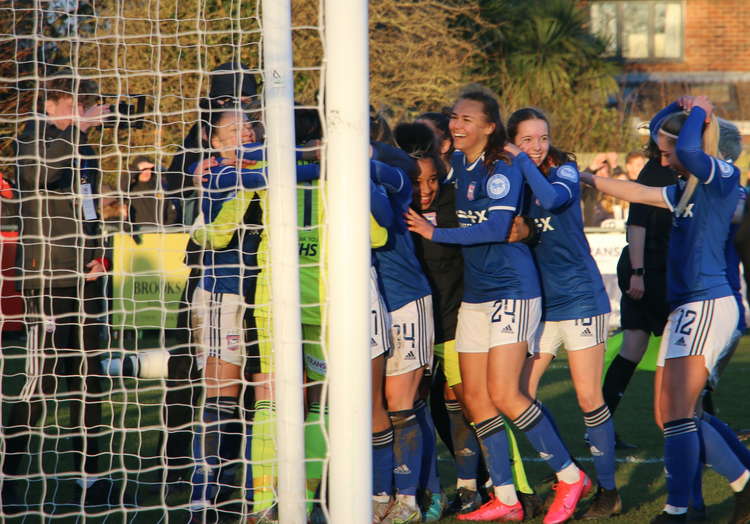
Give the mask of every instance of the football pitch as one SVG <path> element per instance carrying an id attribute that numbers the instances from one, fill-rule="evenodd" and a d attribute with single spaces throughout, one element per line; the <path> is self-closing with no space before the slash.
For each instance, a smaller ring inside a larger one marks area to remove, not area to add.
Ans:
<path id="1" fill-rule="evenodd" d="M 118 487 L 126 483 L 129 493 L 137 495 L 137 502 L 127 504 L 127 510 L 95 507 L 84 517 L 75 501 L 80 497 L 70 476 L 71 461 L 68 411 L 65 400 L 48 402 L 43 441 L 38 438 L 32 440 L 32 454 L 41 458 L 41 473 L 36 459 L 29 466 L 30 476 L 24 490 L 31 499 L 44 501 L 44 506 L 24 516 L 0 519 L 10 524 L 63 523 L 185 523 L 188 519 L 187 508 L 189 493 L 185 491 L 175 493 L 164 502 L 160 487 L 164 472 L 160 460 L 159 430 L 163 391 L 158 381 L 114 380 L 106 394 L 105 423 L 112 426 L 107 430 L 102 447 L 112 449 L 101 460 L 111 460 L 112 477 Z M 618 452 L 617 480 L 623 501 L 623 515 L 608 522 L 644 523 L 661 511 L 665 498 L 665 485 L 662 457 L 662 436 L 652 420 L 652 372 L 637 370 L 615 417 L 617 431 L 624 440 L 637 445 L 638 449 Z M 566 358 L 563 351 L 544 377 L 540 390 L 540 399 L 550 408 L 572 454 L 579 459 L 587 472 L 593 475 L 593 467 L 588 450 L 583 441 L 584 427 L 569 377 Z M 719 417 L 736 430 L 750 428 L 750 414 L 747 407 L 750 393 L 750 337 L 746 335 L 713 396 Z M 704 495 L 710 522 L 724 522 L 730 517 L 734 498 L 726 481 L 710 470 L 704 472 Z M 551 486 L 542 482 L 550 473 L 521 435 L 519 441 L 530 481 L 543 498 L 549 494 Z M 449 498 L 453 497 L 454 469 L 447 452 L 443 447 L 440 460 L 441 480 Z M 16 388 L 23 370 L 22 360 L 11 359 L 4 369 L 6 394 Z M 4 355 L 21 355 L 20 350 L 4 345 Z M 440 521 L 445 524 L 459 521 L 448 516 Z M 241 507 L 235 503 L 236 516 L 241 515 Z M 236 500 L 241 500 L 241 491 L 235 493 Z M 542 522 L 540 517 L 530 522 Z"/>
<path id="2" fill-rule="evenodd" d="M 653 373 L 638 369 L 615 415 L 616 430 L 625 441 L 637 445 L 639 449 L 618 451 L 617 482 L 623 503 L 622 516 L 605 520 L 612 523 L 647 523 L 662 510 L 666 495 L 665 478 L 663 468 L 663 436 L 653 421 L 652 410 L 653 388 Z M 588 474 L 595 475 L 589 452 L 583 441 L 584 426 L 571 383 L 565 355 L 561 351 L 561 357 L 554 362 L 544 377 L 539 392 L 539 399 L 549 407 L 571 452 L 582 464 Z M 750 429 L 750 336 L 744 336 L 714 395 L 717 416 L 736 430 Z M 703 490 L 709 522 L 727 522 L 732 513 L 734 497 L 725 479 L 710 469 L 704 469 Z M 529 481 L 543 498 L 550 493 L 550 484 L 540 484 L 551 470 L 541 461 L 522 435 L 518 439 L 522 457 L 532 459 L 524 461 Z M 449 455 L 441 463 L 444 486 L 453 486 L 453 471 Z M 461 522 L 449 517 L 440 520 L 444 524 Z M 542 523 L 542 516 L 526 522 Z"/>

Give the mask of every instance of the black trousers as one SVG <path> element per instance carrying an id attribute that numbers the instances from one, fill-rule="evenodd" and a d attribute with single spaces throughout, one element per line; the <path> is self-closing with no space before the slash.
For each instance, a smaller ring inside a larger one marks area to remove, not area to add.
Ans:
<path id="1" fill-rule="evenodd" d="M 165 404 L 163 408 L 163 415 L 167 429 L 166 434 L 166 464 L 169 470 L 168 479 L 177 474 L 173 469 L 192 465 L 192 440 L 193 436 L 191 424 L 196 418 L 202 388 L 191 336 L 191 302 L 193 293 L 200 281 L 201 269 L 193 266 L 180 302 L 180 309 L 177 319 L 177 325 L 174 331 L 176 345 L 171 349 L 168 364 L 168 378 L 166 384 Z"/>
<path id="2" fill-rule="evenodd" d="M 43 415 L 57 419 L 61 400 L 70 403 L 70 424 L 74 434 L 71 440 L 74 456 L 74 471 L 96 474 L 109 466 L 99 467 L 99 437 L 105 426 L 101 420 L 103 398 L 102 375 L 100 364 L 100 350 L 106 350 L 108 345 L 107 337 L 102 337 L 102 328 L 107 319 L 101 319 L 103 300 L 100 282 L 87 282 L 79 288 L 50 288 L 39 290 L 23 291 L 26 310 L 27 348 L 25 383 L 19 398 L 10 398 L 4 402 L 11 404 L 4 425 L 6 451 L 2 468 L 4 474 L 20 474 L 20 464 L 25 454 L 38 455 L 41 449 L 31 449 L 31 428 L 39 423 Z M 60 388 L 63 378 L 67 386 L 67 394 Z M 50 409 L 45 409 L 47 400 L 53 400 Z M 43 437 L 39 445 L 42 449 L 45 441 Z"/>

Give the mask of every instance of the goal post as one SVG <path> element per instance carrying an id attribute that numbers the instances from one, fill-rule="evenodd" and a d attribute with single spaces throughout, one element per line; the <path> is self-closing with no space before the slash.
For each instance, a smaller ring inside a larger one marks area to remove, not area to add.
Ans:
<path id="1" fill-rule="evenodd" d="M 329 353 L 330 433 L 329 499 L 331 522 L 337 524 L 371 521 L 371 485 L 372 481 L 371 434 L 371 381 L 368 320 L 369 313 L 368 273 L 370 264 L 369 229 L 369 175 L 368 2 L 364 0 L 324 0 L 325 42 L 325 85 L 326 147 L 325 161 L 328 189 L 329 254 L 327 262 L 330 279 L 329 297 L 330 321 Z"/>
<path id="2" fill-rule="evenodd" d="M 301 351 L 302 346 L 297 228 L 297 206 L 294 115 L 294 89 L 290 0 L 263 0 L 262 7 L 264 74 L 264 95 L 269 191 L 269 224 L 271 275 L 271 304 L 274 337 L 273 344 L 275 363 L 275 395 L 277 410 L 278 485 L 278 507 L 280 521 L 292 524 L 306 523 L 305 502 L 305 472 L 303 378 Z"/>

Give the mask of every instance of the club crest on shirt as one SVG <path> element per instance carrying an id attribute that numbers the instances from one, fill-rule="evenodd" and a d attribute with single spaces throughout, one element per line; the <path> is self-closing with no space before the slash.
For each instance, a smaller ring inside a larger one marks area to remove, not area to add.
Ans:
<path id="1" fill-rule="evenodd" d="M 475 196 L 476 183 L 475 182 L 471 182 L 468 187 L 467 189 L 467 193 L 466 195 L 467 199 L 471 201 L 474 200 Z"/>
<path id="2" fill-rule="evenodd" d="M 716 159 L 722 178 L 727 178 L 731 177 L 734 171 L 731 165 L 724 161 L 719 159 Z"/>
<path id="3" fill-rule="evenodd" d="M 431 212 L 427 212 L 422 215 L 424 219 L 431 223 L 433 226 L 437 226 L 436 214 L 437 213 L 433 211 Z"/>
<path id="4" fill-rule="evenodd" d="M 487 193 L 490 198 L 499 199 L 507 196 L 510 190 L 510 182 L 506 176 L 498 173 L 491 176 L 487 182 Z"/>
<path id="5" fill-rule="evenodd" d="M 562 179 L 569 181 L 573 183 L 577 183 L 579 178 L 578 173 L 576 169 L 569 165 L 563 165 L 557 169 L 557 176 Z"/>
<path id="6" fill-rule="evenodd" d="M 232 351 L 236 351 L 240 349 L 240 335 L 230 334 L 226 336 L 227 350 Z"/>

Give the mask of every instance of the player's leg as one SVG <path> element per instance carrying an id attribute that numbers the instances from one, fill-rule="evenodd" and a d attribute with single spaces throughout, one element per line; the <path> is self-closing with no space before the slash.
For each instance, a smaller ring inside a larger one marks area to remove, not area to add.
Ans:
<path id="1" fill-rule="evenodd" d="M 256 324 L 258 335 L 258 343 L 260 358 L 260 372 L 253 375 L 253 382 L 255 386 L 255 404 L 254 408 L 251 450 L 253 469 L 253 513 L 260 515 L 266 513 L 273 512 L 276 469 L 274 460 L 276 456 L 275 440 L 276 430 L 276 416 L 273 389 L 273 363 L 271 329 L 271 319 L 269 314 L 259 316 L 256 308 Z"/>
<path id="2" fill-rule="evenodd" d="M 706 426 L 700 434 L 694 417 L 696 403 L 709 372 L 715 364 L 721 350 L 727 343 L 737 319 L 737 308 L 732 296 L 688 304 L 679 307 L 670 315 L 669 329 L 661 352 L 665 358 L 661 381 L 661 391 L 658 408 L 660 412 L 659 418 L 664 424 L 665 446 L 665 466 L 668 472 L 668 496 L 665 514 L 684 514 L 689 502 L 691 485 L 698 472 L 701 439 L 704 446 L 707 462 L 715 465 L 716 470 L 727 478 L 733 490 L 738 494 L 733 520 L 738 522 L 750 517 L 750 490 L 747 485 L 750 474 L 720 434 Z"/>
<path id="3" fill-rule="evenodd" d="M 394 490 L 393 470 L 395 463 L 393 444 L 394 440 L 394 433 L 385 402 L 385 381 L 386 359 L 393 349 L 392 342 L 391 317 L 379 292 L 375 269 L 370 267 L 370 305 L 371 309 L 370 324 L 370 342 L 372 402 L 372 441 L 373 487 L 372 497 L 373 515 L 373 524 L 377 524 L 387 515 L 393 502 Z"/>
<path id="4" fill-rule="evenodd" d="M 415 404 L 415 414 L 419 423 L 422 436 L 422 456 L 418 492 L 418 502 L 422 511 L 424 522 L 434 522 L 441 518 L 445 505 L 445 498 L 443 494 L 438 473 L 437 456 L 437 443 L 438 429 L 434 418 L 435 408 L 445 411 L 444 397 L 445 381 L 443 370 L 444 350 L 444 344 L 434 344 L 433 349 L 433 363 L 430 375 L 424 376 L 418 392 L 418 398 Z M 452 441 L 448 431 L 448 442 Z"/>
<path id="5" fill-rule="evenodd" d="M 738 438 L 736 433 L 725 423 L 712 414 L 704 412 L 700 417 L 700 422 L 702 426 L 707 424 L 711 425 L 714 430 L 720 434 L 743 464 L 745 468 L 750 469 L 750 451 Z"/>
<path id="6" fill-rule="evenodd" d="M 243 319 L 244 301 L 240 295 L 225 293 L 211 293 L 199 287 L 194 294 L 195 324 L 200 334 L 198 338 L 201 345 L 201 363 L 205 362 L 203 369 L 205 390 L 205 399 L 200 423 L 196 424 L 196 430 L 193 445 L 195 468 L 192 481 L 191 508 L 196 519 L 202 518 L 201 512 L 215 502 L 219 487 L 219 481 L 228 482 L 219 478 L 220 471 L 227 461 L 221 451 L 227 447 L 227 439 L 238 439 L 239 425 L 238 401 L 241 389 L 241 366 L 244 352 Z"/>
<path id="7" fill-rule="evenodd" d="M 717 388 L 720 377 L 726 367 L 729 363 L 739 345 L 742 333 L 739 329 L 735 329 L 730 339 L 727 344 L 721 351 L 717 359 L 717 363 L 709 374 L 709 378 L 702 394 L 701 411 L 705 410 L 710 414 L 715 414 L 715 409 L 713 403 L 713 391 Z"/>
<path id="8" fill-rule="evenodd" d="M 437 467 L 437 431 L 433 420 L 431 411 L 428 407 L 427 402 L 430 390 L 428 385 L 432 382 L 433 376 L 423 377 L 423 385 L 418 394 L 418 398 L 414 405 L 415 414 L 419 424 L 422 437 L 422 457 L 419 482 L 420 503 L 423 513 L 423 522 L 432 522 L 440 519 L 445 505 Z"/>
<path id="9" fill-rule="evenodd" d="M 554 358 L 555 354 L 547 352 L 534 352 L 532 355 L 527 357 L 522 370 L 521 387 L 524 394 L 531 398 L 536 398 L 538 389 L 539 382 Z"/>
<path id="10" fill-rule="evenodd" d="M 254 421 L 253 416 L 256 397 L 256 391 L 253 378 L 260 370 L 261 365 L 259 336 L 253 308 L 249 306 L 245 310 L 245 339 L 246 357 L 244 362 L 243 375 L 244 379 L 241 394 L 241 421 L 244 428 L 242 446 L 244 461 L 244 495 L 245 507 L 242 514 L 252 513 L 254 498 L 254 469 L 252 459 L 252 452 Z M 246 293 L 246 301 L 250 295 Z"/>
<path id="11" fill-rule="evenodd" d="M 616 459 L 615 454 L 615 433 L 613 421 L 607 405 L 604 400 L 600 386 L 604 363 L 605 341 L 608 330 L 608 314 L 561 323 L 565 332 L 565 345 L 568 350 L 568 358 L 571 375 L 579 405 L 583 413 L 593 460 L 599 486 L 595 499 L 584 516 L 587 519 L 607 518 L 620 513 L 622 506 L 615 482 Z"/>
<path id="12" fill-rule="evenodd" d="M 492 483 L 495 503 L 482 506 L 477 510 L 460 515 L 458 520 L 484 520 L 501 518 L 512 519 L 519 519 L 523 517 L 522 508 L 516 494 L 508 450 L 509 446 L 505 422 L 500 412 L 491 399 L 488 384 L 488 370 L 489 354 L 479 352 L 471 353 L 464 350 L 471 347 L 469 341 L 459 338 L 459 355 L 463 390 L 467 412 L 474 428 Z M 461 312 L 459 318 L 459 331 L 461 328 Z"/>
<path id="13" fill-rule="evenodd" d="M 421 515 L 416 500 L 416 493 L 421 469 L 422 447 L 422 440 L 421 429 L 414 410 L 415 398 L 423 372 L 422 368 L 397 375 L 388 375 L 388 362 L 387 364 L 385 386 L 385 393 L 389 416 L 394 432 L 394 439 L 393 443 L 395 467 L 394 469 L 397 500 L 394 507 L 399 504 L 407 509 L 399 513 L 405 514 L 405 520 L 417 522 L 421 520 Z M 392 508 L 391 512 L 396 511 Z"/>
<path id="14" fill-rule="evenodd" d="M 454 448 L 450 428 L 450 421 L 445 404 L 446 394 L 450 389 L 447 385 L 447 380 L 445 374 L 445 363 L 444 361 L 445 343 L 435 345 L 434 356 L 434 366 L 430 383 L 429 399 L 430 411 L 438 436 L 452 455 Z"/>
<path id="15" fill-rule="evenodd" d="M 667 480 L 668 496 L 664 512 L 675 515 L 686 514 L 694 479 L 698 472 L 700 457 L 700 445 L 696 422 L 693 417 L 695 403 L 707 377 L 703 359 L 700 355 L 667 359 L 660 378 L 659 411 L 657 421 L 662 422 L 665 440 L 664 448 L 665 468 L 668 473 Z"/>
<path id="16" fill-rule="evenodd" d="M 529 484 L 524 465 L 513 429 L 504 417 L 505 425 L 505 432 L 508 443 L 508 449 L 511 465 L 514 485 L 524 509 L 524 518 L 533 518 L 541 510 L 542 502 L 534 490 Z M 462 385 L 458 384 L 455 389 L 460 390 Z"/>
<path id="17" fill-rule="evenodd" d="M 458 354 L 455 348 L 455 341 L 446 344 L 445 357 L 447 382 L 450 386 L 451 396 L 446 395 L 446 405 L 450 415 L 454 442 L 458 442 L 454 451 L 457 470 L 457 495 L 452 506 L 452 512 L 464 513 L 475 510 L 481 499 L 477 490 L 477 482 L 480 476 L 486 475 L 479 456 L 481 449 L 474 430 L 468 420 L 468 413 L 465 408 L 464 391 L 458 361 Z M 515 488 L 521 494 L 526 516 L 532 518 L 541 502 L 528 481 L 523 461 L 511 426 L 506 423 L 505 426 Z"/>
<path id="18" fill-rule="evenodd" d="M 416 502 L 416 493 L 421 473 L 423 436 L 415 408 L 419 386 L 425 370 L 431 366 L 434 336 L 433 331 L 432 306 L 431 295 L 412 302 L 391 313 L 393 329 L 394 351 L 386 363 L 385 396 L 390 418 L 394 429 L 395 485 L 398 493 L 396 501 L 389 512 L 389 517 L 406 521 L 420 521 L 421 514 Z"/>
<path id="19" fill-rule="evenodd" d="M 560 322 L 540 322 L 529 345 L 529 353 L 524 364 L 521 376 L 521 391 L 531 399 L 536 399 L 541 378 L 557 354 L 563 342 Z M 557 436 L 561 438 L 560 433 L 551 415 L 543 404 L 539 404 L 542 410 L 552 423 Z"/>
<path id="20" fill-rule="evenodd" d="M 508 437 L 503 417 L 493 395 L 497 390 L 495 383 L 503 380 L 503 375 L 492 369 L 490 361 L 493 357 L 493 333 L 498 329 L 492 319 L 496 305 L 505 301 L 498 301 L 481 304 L 471 304 L 463 303 L 459 312 L 457 335 L 457 349 L 459 353 L 460 371 L 466 408 L 475 429 L 492 482 L 495 498 L 477 510 L 460 516 L 458 520 L 484 520 L 495 519 L 518 520 L 523 519 L 523 509 L 516 494 L 510 462 Z M 513 379 L 518 385 L 519 378 L 517 374 Z"/>
<path id="21" fill-rule="evenodd" d="M 449 508 L 450 513 L 464 514 L 478 509 L 481 504 L 481 497 L 478 490 L 478 479 L 481 460 L 481 449 L 475 433 L 468 419 L 464 405 L 464 393 L 459 364 L 459 357 L 456 347 L 456 340 L 444 342 L 444 365 L 447 390 L 445 396 L 445 403 L 450 423 L 451 439 L 454 447 L 453 452 L 456 468 L 456 496 Z"/>
<path id="22" fill-rule="evenodd" d="M 373 523 L 378 523 L 386 516 L 392 504 L 394 492 L 393 471 L 395 462 L 393 445 L 394 441 L 394 431 L 385 404 L 385 352 L 379 352 L 372 356 L 371 364 L 372 376 L 372 450 L 373 472 Z"/>
<path id="23" fill-rule="evenodd" d="M 305 422 L 306 494 L 306 504 L 308 516 L 313 509 L 314 499 L 321 482 L 323 471 L 323 466 L 327 451 L 325 434 L 328 426 L 328 408 L 322 397 L 322 383 L 325 379 L 327 369 L 325 356 L 323 352 L 321 325 L 302 325 L 304 362 L 308 381 L 312 383 L 307 385 L 307 396 L 308 410 Z"/>
<path id="24" fill-rule="evenodd" d="M 488 366 L 488 372 L 492 378 L 490 385 L 490 394 L 497 407 L 512 420 L 514 425 L 525 434 L 529 441 L 555 472 L 558 479 L 555 498 L 547 514 L 546 520 L 570 518 L 589 482 L 587 477 L 574 463 L 557 432 L 552 418 L 542 409 L 541 404 L 524 393 L 521 388 L 522 371 L 525 364 L 529 343 L 537 331 L 541 314 L 541 298 L 527 300 L 505 301 L 497 306 L 492 316 L 494 321 L 492 344 Z"/>
<path id="25" fill-rule="evenodd" d="M 188 428 L 190 423 L 195 420 L 201 391 L 200 371 L 197 366 L 194 349 L 195 342 L 191 327 L 191 308 L 193 294 L 200 279 L 201 268 L 193 267 L 180 300 L 180 307 L 174 331 L 176 336 L 176 347 L 170 351 L 170 357 L 168 361 L 168 377 L 166 383 L 165 404 L 162 410 L 166 429 L 163 437 L 166 441 L 166 488 L 168 492 L 177 492 L 188 479 L 185 468 L 191 464 L 190 452 L 193 435 Z M 188 257 L 194 256 L 188 251 Z"/>

